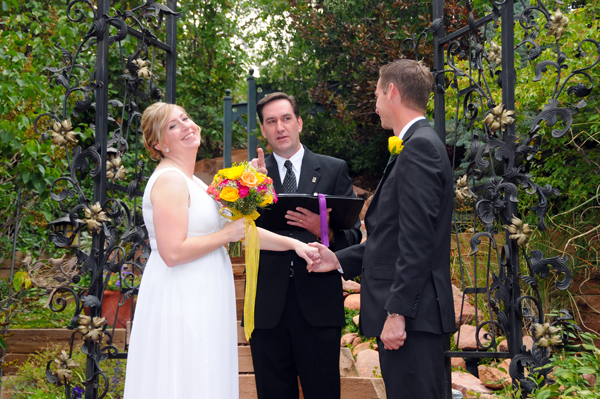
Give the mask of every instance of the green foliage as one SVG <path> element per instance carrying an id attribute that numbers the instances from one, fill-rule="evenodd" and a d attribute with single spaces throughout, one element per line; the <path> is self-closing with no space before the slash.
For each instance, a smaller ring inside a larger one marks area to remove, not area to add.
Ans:
<path id="1" fill-rule="evenodd" d="M 246 67 L 248 59 L 247 53 L 242 49 L 240 35 L 240 21 L 245 15 L 242 2 L 233 2 L 225 0 L 211 0 L 199 2 L 181 2 L 178 10 L 184 14 L 178 26 L 178 51 L 177 102 L 185 108 L 193 119 L 202 127 L 202 144 L 199 154 L 199 158 L 211 158 L 222 155 L 223 127 L 223 99 L 226 89 L 234 90 L 245 86 Z M 242 146 L 246 139 L 244 131 L 236 124 L 233 139 L 234 146 Z"/>
<path id="2" fill-rule="evenodd" d="M 55 43 L 73 42 L 81 34 L 63 22 L 66 20 L 64 2 L 35 0 L 20 2 L 2 0 L 0 4 L 0 198 L 0 252 L 6 259 L 10 251 L 11 237 L 14 233 L 17 192 L 21 188 L 21 233 L 27 236 L 29 240 L 20 240 L 18 244 L 22 251 L 39 253 L 47 242 L 46 223 L 54 219 L 51 206 L 45 201 L 49 196 L 49 188 L 52 182 L 62 174 L 64 151 L 48 141 L 40 142 L 33 126 L 34 119 L 45 110 L 54 109 L 60 100 L 58 91 L 49 87 L 47 80 L 47 73 L 42 70 L 51 63 L 53 55 L 60 54 Z"/>
<path id="3" fill-rule="evenodd" d="M 26 362 L 18 367 L 17 374 L 3 383 L 3 390 L 13 391 L 12 399 L 30 399 L 34 398 L 45 399 L 65 398 L 65 386 L 58 387 L 47 382 L 46 377 L 46 365 L 49 360 L 57 358 L 61 351 L 69 349 L 55 345 L 46 348 L 30 356 Z M 107 360 L 100 364 L 110 382 L 111 389 L 106 397 L 113 399 L 119 399 L 123 397 L 124 383 L 124 373 L 126 361 L 116 360 Z M 72 370 L 72 376 L 71 387 L 81 389 L 85 387 L 85 376 L 86 356 L 81 350 L 74 350 L 71 357 L 79 366 Z M 103 384 L 102 377 L 100 377 L 101 386 Z"/>
<path id="4" fill-rule="evenodd" d="M 537 382 L 539 387 L 533 391 L 530 397 L 537 399 L 559 398 L 566 399 L 594 399 L 600 396 L 600 386 L 596 381 L 593 386 L 584 378 L 585 374 L 597 377 L 600 375 L 600 349 L 593 343 L 599 336 L 589 333 L 583 333 L 579 335 L 582 345 L 572 346 L 569 351 L 566 350 L 552 355 L 550 363 L 546 366 L 553 369 L 551 376 L 553 380 L 543 386 L 541 379 Z M 515 398 L 520 398 L 520 392 L 513 392 L 512 387 L 508 387 L 497 394 L 498 399 Z"/>
<path id="5" fill-rule="evenodd" d="M 349 333 L 359 333 L 359 331 L 358 326 L 354 323 L 353 318 L 353 317 L 357 316 L 360 312 L 359 310 L 352 310 L 348 308 L 344 308 L 345 310 L 345 325 L 342 329 L 341 334 L 342 336 Z"/>
<path id="6" fill-rule="evenodd" d="M 3 322 L 5 317 L 8 316 L 10 328 L 17 329 L 42 328 L 63 328 L 69 325 L 72 316 L 75 310 L 75 304 L 71 302 L 63 312 L 54 312 L 48 306 L 48 296 L 45 290 L 33 286 L 28 289 L 22 289 L 11 295 L 12 301 L 8 302 L 4 299 L 0 304 L 0 309 Z M 1 278 L 0 283 L 0 292 L 2 298 L 7 298 L 8 294 L 7 280 Z"/>
<path id="7" fill-rule="evenodd" d="M 536 22 L 543 29 L 535 40 L 542 48 L 542 56 L 530 62 L 524 45 L 516 49 L 516 76 L 515 131 L 521 144 L 526 140 L 535 120 L 544 107 L 548 105 L 563 84 L 567 84 L 557 98 L 560 107 L 569 108 L 578 103 L 581 99 L 568 93 L 568 88 L 581 84 L 589 87 L 589 82 L 581 75 L 576 75 L 567 81 L 567 77 L 575 71 L 593 65 L 597 51 L 593 43 L 583 42 L 580 55 L 578 45 L 585 39 L 600 40 L 600 20 L 593 17 L 596 4 L 589 4 L 582 8 L 570 10 L 560 7 L 570 20 L 558 46 L 553 35 L 548 35 L 543 27 L 547 21 L 539 14 Z M 565 125 L 560 116 L 555 126 L 541 122 L 542 127 L 537 133 L 541 135 L 540 152 L 530 161 L 517 160 L 527 172 L 531 174 L 535 183 L 543 187 L 548 184 L 560 190 L 561 195 L 555 203 L 555 211 L 564 212 L 593 197 L 600 184 L 600 110 L 597 106 L 599 92 L 595 84 L 592 91 L 585 99 L 587 105 L 574 115 L 571 129 L 561 138 L 552 137 L 552 131 L 562 129 Z M 457 87 L 451 86 L 446 89 L 446 110 L 447 128 L 453 133 L 447 136 L 447 142 L 463 145 L 470 143 L 472 134 L 466 127 L 467 121 L 456 114 L 457 107 L 462 114 L 462 98 L 457 99 L 456 92 L 467 87 L 470 83 L 467 77 L 459 77 L 455 82 Z M 535 67 L 544 61 L 557 61 L 557 52 L 564 52 L 566 61 L 558 76 L 555 67 L 548 67 L 541 74 L 541 78 L 536 81 Z M 495 79 L 486 78 L 490 81 L 490 94 L 496 105 L 502 103 L 501 88 L 494 83 Z M 489 29 L 486 47 L 492 42 L 500 44 L 500 33 Z M 525 33 L 521 24 L 515 24 L 515 45 L 519 44 Z M 600 79 L 600 68 L 596 66 L 586 71 L 595 83 Z M 485 99 L 473 98 L 475 104 L 484 112 L 487 108 Z M 481 122 L 475 122 L 474 133 L 480 135 L 483 128 Z M 457 61 L 457 66 L 466 72 L 467 61 Z M 457 175 L 463 175 L 467 165 L 465 161 Z M 524 198 L 520 198 L 521 204 L 534 205 Z M 528 209 L 521 205 L 520 209 L 527 218 Z"/>

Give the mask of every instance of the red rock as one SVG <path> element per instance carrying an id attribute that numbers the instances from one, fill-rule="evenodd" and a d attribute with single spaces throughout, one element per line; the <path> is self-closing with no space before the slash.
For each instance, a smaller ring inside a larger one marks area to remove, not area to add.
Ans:
<path id="1" fill-rule="evenodd" d="M 456 300 L 455 296 L 454 306 L 455 314 L 455 323 L 457 330 L 462 325 L 471 323 L 475 317 L 475 310 L 474 306 L 465 301 L 463 305 L 461 300 Z M 462 308 L 462 318 L 461 315 L 461 306 Z"/>
<path id="2" fill-rule="evenodd" d="M 345 298 L 344 303 L 344 307 L 353 310 L 360 310 L 360 294 L 351 294 Z"/>
<path id="3" fill-rule="evenodd" d="M 381 372 L 379 360 L 379 355 L 377 351 L 370 349 L 366 349 L 357 354 L 356 366 L 359 372 L 361 377 L 369 377 L 380 376 Z"/>
<path id="4" fill-rule="evenodd" d="M 342 336 L 341 341 L 341 346 L 342 348 L 352 344 L 353 340 L 357 337 L 357 333 L 349 333 Z"/>
<path id="5" fill-rule="evenodd" d="M 493 391 L 483 385 L 479 379 L 469 373 L 457 372 L 452 372 L 452 388 L 458 390 L 462 393 L 464 398 L 473 398 L 477 397 L 483 399 L 493 399 Z"/>
<path id="6" fill-rule="evenodd" d="M 354 358 L 349 348 L 343 347 L 340 351 L 340 362 L 339 366 L 340 372 L 341 377 L 359 377 L 360 374 L 356 366 Z"/>
<path id="7" fill-rule="evenodd" d="M 351 345 L 352 346 L 354 347 L 360 344 L 361 344 L 362 340 L 361 338 L 357 336 L 353 341 Z"/>
<path id="8" fill-rule="evenodd" d="M 476 327 L 468 325 L 462 325 L 457 333 L 454 334 L 454 342 L 460 350 L 473 350 L 477 349 L 477 343 L 475 335 L 476 333 Z M 488 332 L 482 328 L 479 331 L 479 342 L 484 345 L 488 343 L 490 339 L 487 339 L 483 336 Z M 460 342 L 457 342 L 459 338 L 459 334 L 460 332 Z"/>
<path id="9" fill-rule="evenodd" d="M 525 345 L 527 350 L 531 350 L 534 342 L 532 337 L 530 336 L 523 336 L 523 345 Z M 508 352 L 508 343 L 506 339 L 504 340 L 498 344 L 498 351 Z"/>
<path id="10" fill-rule="evenodd" d="M 462 358 L 456 357 L 452 357 L 451 360 L 451 366 L 454 367 L 459 367 L 466 370 L 466 363 L 464 359 Z"/>
<path id="11" fill-rule="evenodd" d="M 361 316 L 357 315 L 352 318 L 352 319 L 356 326 L 360 325 L 359 324 L 360 317 Z"/>
<path id="12" fill-rule="evenodd" d="M 593 387 L 596 385 L 597 379 L 596 375 L 592 374 L 583 374 L 582 376 L 586 381 L 586 382 L 589 387 Z"/>
<path id="13" fill-rule="evenodd" d="M 491 367 L 483 365 L 479 365 L 478 370 L 479 380 L 487 387 L 493 389 L 500 389 L 507 386 L 511 385 L 512 381 L 508 375 L 495 367 Z"/>
<path id="14" fill-rule="evenodd" d="M 352 280 L 346 280 L 342 278 L 342 287 L 344 291 L 350 291 L 353 293 L 359 293 L 360 291 L 361 285 L 358 283 Z"/>
<path id="15" fill-rule="evenodd" d="M 353 190 L 357 197 L 366 199 L 369 195 L 369 192 L 357 186 L 353 185 Z"/>
<path id="16" fill-rule="evenodd" d="M 364 342 L 357 345 L 352 352 L 354 356 L 356 356 L 361 352 L 368 349 L 371 349 L 371 345 L 370 342 Z"/>

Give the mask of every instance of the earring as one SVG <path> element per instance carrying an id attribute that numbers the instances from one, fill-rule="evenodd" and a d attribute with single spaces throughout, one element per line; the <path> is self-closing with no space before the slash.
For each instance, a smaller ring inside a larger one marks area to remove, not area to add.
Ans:
<path id="1" fill-rule="evenodd" d="M 168 153 L 170 151 L 168 147 L 165 146 L 164 149 L 165 147 L 165 152 Z"/>

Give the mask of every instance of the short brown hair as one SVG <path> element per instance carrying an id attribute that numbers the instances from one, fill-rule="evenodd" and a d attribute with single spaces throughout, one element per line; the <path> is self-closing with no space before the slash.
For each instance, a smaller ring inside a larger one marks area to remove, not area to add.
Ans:
<path id="1" fill-rule="evenodd" d="M 262 111 L 265 105 L 269 103 L 274 101 L 283 99 L 289 101 L 293 109 L 293 111 L 297 119 L 300 117 L 299 109 L 299 105 L 296 98 L 285 93 L 281 92 L 276 92 L 269 94 L 261 99 L 257 104 L 257 111 L 259 118 L 260 123 L 263 124 L 263 113 Z"/>
<path id="2" fill-rule="evenodd" d="M 427 67 L 420 64 L 417 61 L 406 59 L 397 60 L 381 67 L 379 72 L 380 78 L 380 84 L 383 92 L 386 93 L 389 84 L 392 83 L 398 88 L 403 104 L 408 108 L 425 113 L 427 108 L 429 97 L 433 89 L 433 76 Z"/>
<path id="3" fill-rule="evenodd" d="M 150 153 L 151 158 L 158 160 L 165 157 L 161 150 L 157 150 L 154 146 L 157 142 L 159 144 L 159 148 L 162 148 L 163 136 L 163 131 L 174 109 L 176 108 L 187 114 L 187 112 L 180 106 L 173 104 L 169 104 L 161 102 L 156 102 L 147 107 L 142 116 L 141 123 L 141 127 L 143 134 L 144 144 Z"/>

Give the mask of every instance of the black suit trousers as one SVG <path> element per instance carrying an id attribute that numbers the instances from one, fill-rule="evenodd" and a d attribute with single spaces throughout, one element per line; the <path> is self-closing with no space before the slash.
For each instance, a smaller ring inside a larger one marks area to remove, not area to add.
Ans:
<path id="1" fill-rule="evenodd" d="M 403 346 L 396 350 L 386 350 L 382 341 L 378 338 L 378 348 L 382 375 L 385 383 L 387 399 L 444 399 L 444 353 L 447 334 L 437 334 L 414 331 L 407 331 L 407 338 Z"/>
<path id="2" fill-rule="evenodd" d="M 339 359 L 340 327 L 314 327 L 307 322 L 299 305 L 293 277 L 290 279 L 286 302 L 281 318 L 275 328 L 269 329 L 254 328 L 250 342 L 253 360 L 258 397 L 262 399 L 298 399 L 299 393 L 297 376 L 300 377 L 304 399 L 340 399 Z"/>

